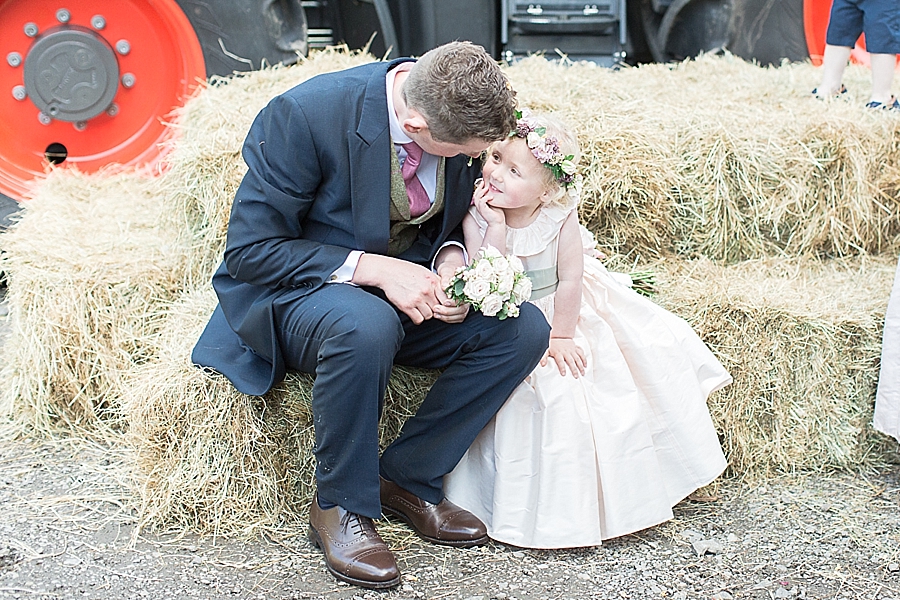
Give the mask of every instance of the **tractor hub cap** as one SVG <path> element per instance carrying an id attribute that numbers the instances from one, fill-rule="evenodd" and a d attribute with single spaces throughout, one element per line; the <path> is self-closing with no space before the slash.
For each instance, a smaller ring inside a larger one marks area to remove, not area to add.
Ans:
<path id="1" fill-rule="evenodd" d="M 89 30 L 78 27 L 60 27 L 47 31 L 34 42 L 26 57 L 24 67 L 24 82 L 27 95 L 40 111 L 54 119 L 73 123 L 86 121 L 104 112 L 110 105 L 117 91 L 119 79 L 119 66 L 113 49 L 101 38 Z"/>

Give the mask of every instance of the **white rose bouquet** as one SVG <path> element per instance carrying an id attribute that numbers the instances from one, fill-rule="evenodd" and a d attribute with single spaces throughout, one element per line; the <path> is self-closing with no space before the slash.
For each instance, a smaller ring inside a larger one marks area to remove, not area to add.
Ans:
<path id="1" fill-rule="evenodd" d="M 490 317 L 495 316 L 502 320 L 508 317 L 517 317 L 519 313 L 519 305 L 529 299 L 532 289 L 532 283 L 525 273 L 523 263 L 515 256 L 503 256 L 495 247 L 490 246 L 479 249 L 478 257 L 469 265 L 458 269 L 446 291 L 448 297 L 461 304 L 468 303 L 475 309 Z"/>

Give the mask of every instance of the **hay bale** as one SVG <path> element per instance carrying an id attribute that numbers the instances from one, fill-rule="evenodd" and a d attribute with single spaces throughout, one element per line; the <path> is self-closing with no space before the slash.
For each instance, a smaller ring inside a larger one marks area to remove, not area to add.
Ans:
<path id="1" fill-rule="evenodd" d="M 895 265 L 889 259 L 858 258 L 833 261 L 770 259 L 723 267 L 708 260 L 660 262 L 657 266 L 661 287 L 660 303 L 688 320 L 730 371 L 735 383 L 710 397 L 710 408 L 733 475 L 757 477 L 786 471 L 868 467 L 880 463 L 889 444 L 887 438 L 871 428 L 883 316 Z M 157 358 L 131 372 L 122 390 L 130 442 L 137 454 L 134 476 L 141 499 L 141 526 L 175 525 L 201 531 L 239 532 L 301 521 L 314 486 L 313 433 L 309 406 L 313 378 L 295 373 L 264 397 L 251 397 L 238 393 L 222 376 L 191 366 L 186 341 L 199 335 L 216 300 L 210 290 L 198 290 L 171 308 Z M 415 411 L 437 374 L 430 371 L 396 368 L 389 384 L 381 430 L 383 447 L 396 436 L 403 422 Z"/>
<path id="2" fill-rule="evenodd" d="M 193 340 L 198 338 L 216 302 L 211 288 L 186 294 L 167 310 L 168 320 L 157 341 L 158 352 L 152 361 L 132 369 L 118 392 L 128 425 L 127 440 L 136 453 L 133 475 L 140 500 L 140 526 L 163 523 L 198 529 L 253 531 L 254 527 L 276 523 L 280 515 L 299 509 L 298 497 L 290 491 L 291 473 L 310 469 L 313 433 L 304 386 L 289 385 L 299 378 L 292 375 L 284 386 L 264 399 L 240 394 L 224 377 L 189 363 Z M 300 398 L 289 397 L 292 390 L 300 393 Z M 300 446 L 290 446 L 295 439 Z"/>
<path id="3" fill-rule="evenodd" d="M 870 87 L 868 70 L 852 65 L 844 78 L 851 90 L 846 101 L 818 101 L 810 93 L 821 73 L 808 63 L 762 68 L 728 55 L 721 57 L 708 56 L 674 65 L 648 65 L 614 71 L 580 63 L 569 66 L 535 57 L 516 63 L 506 69 L 523 103 L 534 109 L 557 112 L 577 130 L 584 153 L 585 184 L 581 218 L 595 233 L 606 251 L 651 259 L 662 256 L 702 256 L 728 262 L 771 256 L 849 256 L 865 253 L 897 253 L 900 248 L 900 148 L 893 141 L 900 133 L 900 120 L 888 114 L 864 109 L 862 93 Z"/>
<path id="4" fill-rule="evenodd" d="M 651 65 L 614 71 L 585 63 L 566 66 L 534 57 L 505 67 L 524 104 L 535 109 L 557 111 L 577 130 L 584 150 L 585 189 L 581 215 L 607 251 L 647 258 L 701 255 L 730 262 L 771 255 L 854 255 L 861 251 L 895 253 L 900 247 L 900 173 L 893 141 L 900 122 L 862 109 L 860 97 L 853 102 L 819 102 L 807 92 L 816 85 L 818 70 L 807 63 L 764 69 L 732 57 L 706 57 L 676 65 Z M 374 60 L 370 55 L 331 50 L 312 54 L 309 59 L 291 67 L 276 67 L 214 82 L 183 108 L 174 127 L 179 131 L 167 159 L 168 172 L 159 181 L 174 229 L 188 236 L 183 245 L 194 249 L 192 282 L 204 281 L 220 260 L 232 197 L 246 170 L 239 151 L 252 119 L 271 97 L 316 74 L 345 68 Z M 856 90 L 868 89 L 868 71 L 851 66 L 846 81 Z"/>
<path id="5" fill-rule="evenodd" d="M 607 251 L 649 259 L 665 256 L 707 257 L 730 262 L 766 256 L 803 255 L 837 256 L 900 251 L 900 149 L 892 141 L 900 132 L 900 120 L 862 108 L 861 96 L 842 102 L 819 102 L 808 93 L 818 82 L 819 70 L 806 63 L 762 68 L 732 57 L 706 56 L 676 65 L 647 65 L 613 71 L 585 63 L 566 65 L 533 57 L 505 67 L 524 105 L 534 109 L 556 111 L 577 130 L 584 152 L 585 189 L 580 214 Z M 185 106 L 175 127 L 180 131 L 167 160 L 170 170 L 159 183 L 172 209 L 166 214 L 189 239 L 183 244 L 194 249 L 194 281 L 201 282 L 219 262 L 232 198 L 246 168 L 240 157 L 241 144 L 256 113 L 275 95 L 318 73 L 340 69 L 374 60 L 370 55 L 332 50 L 312 54 L 310 59 L 292 67 L 277 67 L 215 82 Z M 868 70 L 855 66 L 848 69 L 846 81 L 856 93 L 868 89 Z"/>
<path id="6" fill-rule="evenodd" d="M 894 259 L 862 258 L 838 260 L 769 259 L 722 267 L 708 260 L 663 263 L 660 303 L 688 320 L 734 377 L 734 383 L 711 397 L 709 405 L 733 474 L 765 475 L 775 472 L 863 467 L 878 464 L 889 446 L 887 438 L 871 427 L 885 308 L 893 279 Z"/>
<path id="7" fill-rule="evenodd" d="M 184 295 L 180 302 L 167 309 L 168 320 L 158 339 L 158 352 L 155 359 L 133 369 L 117 391 L 129 429 L 127 438 L 136 455 L 132 475 L 140 501 L 140 527 L 176 526 L 198 531 L 249 533 L 258 528 L 272 527 L 285 521 L 300 522 L 314 490 L 314 435 L 310 404 L 314 378 L 307 374 L 290 373 L 285 381 L 261 398 L 240 394 L 223 376 L 190 364 L 192 341 L 198 338 L 216 302 L 213 290 L 205 288 Z M 435 371 L 396 367 L 389 382 L 381 426 L 382 448 L 396 437 L 404 421 L 415 412 L 437 375 Z"/>
<path id="8" fill-rule="evenodd" d="M 172 236 L 157 227 L 163 207 L 153 195 L 151 181 L 133 174 L 84 176 L 73 171 L 53 171 L 41 185 L 34 198 L 25 202 L 21 219 L 1 235 L 2 269 L 7 275 L 11 331 L 5 346 L 0 410 L 46 433 L 60 427 L 84 431 L 101 425 L 114 426 L 119 417 L 116 399 L 108 393 L 120 378 L 133 367 L 149 359 L 148 344 L 163 319 L 159 304 L 177 297 L 184 275 L 184 262 Z"/>

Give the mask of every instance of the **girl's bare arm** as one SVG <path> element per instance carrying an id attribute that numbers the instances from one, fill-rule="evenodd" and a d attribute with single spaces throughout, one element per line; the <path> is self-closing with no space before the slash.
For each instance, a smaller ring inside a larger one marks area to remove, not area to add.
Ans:
<path id="1" fill-rule="evenodd" d="M 562 226 L 559 239 L 557 271 L 559 282 L 554 301 L 554 313 L 551 331 L 550 349 L 541 364 L 546 364 L 548 356 L 553 358 L 561 374 L 566 375 L 566 365 L 576 378 L 585 372 L 586 360 L 584 351 L 576 345 L 573 339 L 580 312 L 583 270 L 583 255 L 577 213 L 573 210 Z"/>

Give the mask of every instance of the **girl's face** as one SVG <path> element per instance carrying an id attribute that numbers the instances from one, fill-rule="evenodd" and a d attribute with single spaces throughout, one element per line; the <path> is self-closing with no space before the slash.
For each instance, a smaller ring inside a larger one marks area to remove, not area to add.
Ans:
<path id="1" fill-rule="evenodd" d="M 492 198 L 487 202 L 490 207 L 507 210 L 522 209 L 522 212 L 535 211 L 545 202 L 549 200 L 549 193 L 546 186 L 545 167 L 536 159 L 523 138 L 511 137 L 492 145 L 488 150 L 487 160 L 483 166 L 483 179 L 488 188 L 488 193 Z"/>

